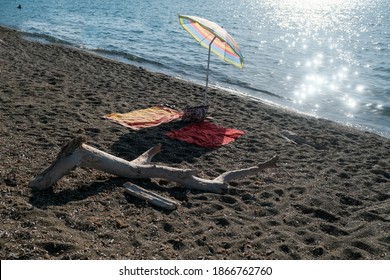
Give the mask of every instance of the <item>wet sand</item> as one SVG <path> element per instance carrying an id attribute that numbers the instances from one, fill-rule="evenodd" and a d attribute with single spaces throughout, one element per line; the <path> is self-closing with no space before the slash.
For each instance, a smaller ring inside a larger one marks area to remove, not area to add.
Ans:
<path id="1" fill-rule="evenodd" d="M 0 254 L 2 259 L 390 259 L 390 140 L 328 121 L 301 115 L 215 89 L 210 90 L 211 117 L 216 124 L 242 130 L 247 133 L 228 145 L 215 149 L 202 148 L 166 137 L 165 133 L 184 126 L 183 121 L 176 121 L 153 128 L 135 131 L 102 119 L 103 115 L 114 112 L 123 113 L 160 104 L 173 104 L 179 109 L 200 103 L 203 98 L 202 87 L 158 73 L 107 59 L 74 48 L 52 44 L 45 44 L 24 40 L 20 33 L 0 27 Z M 164 149 L 154 158 L 154 162 L 170 166 L 197 169 L 202 177 L 213 178 L 225 171 L 253 166 L 276 155 L 280 157 L 277 169 L 265 170 L 254 176 L 232 182 L 226 195 L 191 191 L 165 179 L 128 180 L 94 170 L 78 168 L 63 178 L 52 188 L 46 191 L 32 191 L 27 187 L 30 180 L 51 164 L 64 144 L 79 135 L 87 137 L 89 145 L 130 161 L 159 142 Z M 162 210 L 124 193 L 121 186 L 128 181 L 178 201 L 180 207 L 173 211 Z M 286 140 L 282 133 L 287 130 L 297 134 L 303 142 L 296 143 Z"/>

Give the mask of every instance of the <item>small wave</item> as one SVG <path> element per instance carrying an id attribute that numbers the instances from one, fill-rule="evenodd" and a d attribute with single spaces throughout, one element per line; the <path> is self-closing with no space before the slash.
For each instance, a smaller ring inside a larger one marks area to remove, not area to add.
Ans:
<path id="1" fill-rule="evenodd" d="M 62 40 L 53 36 L 52 36 L 45 34 L 33 32 L 22 32 L 24 38 L 28 40 L 46 44 L 52 44 L 50 43 L 68 45 L 72 45 L 71 43 L 64 40 Z"/>
<path id="2" fill-rule="evenodd" d="M 237 79 L 235 80 L 232 79 L 228 77 L 220 77 L 220 80 L 225 84 L 236 86 L 242 90 L 249 91 L 255 93 L 260 93 L 279 99 L 283 100 L 287 100 L 291 101 L 293 100 L 289 98 L 267 90 L 257 88 L 251 85 L 247 82 L 242 81 Z"/>
<path id="3" fill-rule="evenodd" d="M 151 60 L 132 54 L 122 51 L 111 50 L 103 49 L 91 49 L 90 51 L 94 52 L 100 55 L 112 58 L 118 60 L 123 61 L 124 59 L 127 63 L 140 65 L 141 64 L 146 64 L 156 66 L 161 68 L 165 67 L 163 66 L 165 65 L 157 61 Z"/>
<path id="4" fill-rule="evenodd" d="M 73 44 L 69 42 L 55 37 L 50 35 L 40 33 L 32 32 L 28 32 L 24 31 L 26 32 L 22 32 L 24 39 L 44 44 L 58 44 L 76 47 L 90 51 L 102 56 L 112 58 L 112 59 L 135 65 L 145 67 L 143 66 L 148 65 L 155 69 L 170 68 L 163 64 L 154 60 L 152 60 L 122 51 L 94 48 L 89 48 L 88 46 Z"/>
<path id="5" fill-rule="evenodd" d="M 289 98 L 272 92 L 265 90 L 256 88 L 245 83 L 244 85 L 240 85 L 239 83 L 239 86 L 247 89 L 251 91 L 260 93 L 265 94 L 269 96 L 271 96 L 279 99 L 292 101 L 293 100 Z"/>
<path id="6" fill-rule="evenodd" d="M 380 110 L 378 110 L 380 114 L 386 116 L 390 116 L 390 106 L 384 106 L 380 107 Z"/>
<path id="7" fill-rule="evenodd" d="M 246 86 L 241 85 L 239 86 L 250 91 L 264 94 L 268 96 L 274 97 L 283 100 L 290 100 L 291 102 L 291 99 L 281 95 L 274 93 L 271 92 L 266 90 L 260 89 L 250 86 L 246 85 Z"/>

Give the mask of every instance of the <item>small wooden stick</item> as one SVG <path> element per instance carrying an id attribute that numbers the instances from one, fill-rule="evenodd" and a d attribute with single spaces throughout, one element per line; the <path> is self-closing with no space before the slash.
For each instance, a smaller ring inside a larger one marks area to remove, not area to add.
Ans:
<path id="1" fill-rule="evenodd" d="M 156 194 L 141 187 L 137 185 L 127 182 L 123 185 L 125 188 L 125 192 L 131 195 L 146 201 L 151 204 L 167 210 L 174 210 L 178 207 L 176 202 L 172 200 Z"/>

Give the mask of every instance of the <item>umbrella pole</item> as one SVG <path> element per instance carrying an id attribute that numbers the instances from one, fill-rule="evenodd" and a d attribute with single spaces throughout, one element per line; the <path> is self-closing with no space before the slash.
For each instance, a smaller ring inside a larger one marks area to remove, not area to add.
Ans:
<path id="1" fill-rule="evenodd" d="M 206 77 L 206 81 L 205 98 L 205 105 L 208 105 L 207 95 L 208 91 L 208 84 L 209 70 L 210 58 L 211 50 L 211 46 L 214 41 L 216 38 L 216 36 L 214 36 L 214 37 L 211 41 L 209 45 L 208 54 L 207 72 Z"/>

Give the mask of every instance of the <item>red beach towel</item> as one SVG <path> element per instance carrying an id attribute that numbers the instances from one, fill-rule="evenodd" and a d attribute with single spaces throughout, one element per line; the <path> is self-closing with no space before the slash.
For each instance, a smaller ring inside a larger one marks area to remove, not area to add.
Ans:
<path id="1" fill-rule="evenodd" d="M 218 126 L 213 123 L 206 121 L 202 121 L 204 122 L 193 123 L 189 125 L 178 130 L 167 132 L 166 136 L 173 138 L 203 147 L 214 148 L 230 143 L 244 134 L 244 131 L 239 130 L 231 128 L 226 128 Z"/>
<path id="2" fill-rule="evenodd" d="M 163 123 L 166 123 L 171 121 L 182 117 L 183 113 L 167 107 L 161 106 L 156 106 L 150 108 L 132 111 L 124 114 L 118 113 L 113 113 L 103 116 L 103 118 L 108 119 L 114 122 L 135 130 L 139 130 L 145 128 L 157 126 Z"/>

